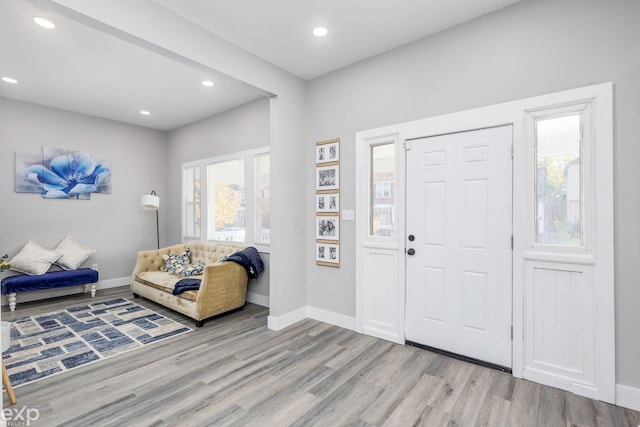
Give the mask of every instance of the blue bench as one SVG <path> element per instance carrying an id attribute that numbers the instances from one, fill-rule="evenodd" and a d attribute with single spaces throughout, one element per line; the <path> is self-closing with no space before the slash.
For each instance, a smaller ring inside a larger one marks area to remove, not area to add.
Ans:
<path id="1" fill-rule="evenodd" d="M 85 285 L 84 289 L 85 293 L 91 291 L 91 296 L 95 298 L 96 286 L 98 279 L 98 272 L 92 269 L 86 268 L 75 270 L 65 270 L 48 272 L 41 275 L 19 275 L 9 276 L 3 279 L 1 283 L 1 294 L 8 295 L 10 310 L 15 312 L 16 300 L 16 293 L 25 291 L 49 289 L 66 287 L 70 286 Z"/>

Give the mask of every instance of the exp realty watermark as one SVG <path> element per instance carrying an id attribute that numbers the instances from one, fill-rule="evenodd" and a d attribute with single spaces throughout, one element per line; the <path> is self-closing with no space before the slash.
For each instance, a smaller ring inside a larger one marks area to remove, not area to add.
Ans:
<path id="1" fill-rule="evenodd" d="M 2 414 L 3 419 L 6 421 L 6 427 L 15 427 L 32 426 L 34 421 L 37 421 L 40 417 L 40 413 L 39 409 L 26 406 L 19 408 L 7 408 L 3 409 Z"/>

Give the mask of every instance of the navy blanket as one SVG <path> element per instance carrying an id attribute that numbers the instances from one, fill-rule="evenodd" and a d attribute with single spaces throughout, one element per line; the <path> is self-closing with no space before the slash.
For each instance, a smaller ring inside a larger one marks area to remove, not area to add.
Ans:
<path id="1" fill-rule="evenodd" d="M 238 263 L 246 269 L 247 273 L 250 278 L 257 278 L 264 270 L 264 264 L 256 248 L 252 247 L 248 247 L 240 251 L 234 253 L 222 259 L 222 261 L 230 261 Z"/>
<path id="2" fill-rule="evenodd" d="M 191 290 L 198 290 L 200 286 L 201 279 L 189 278 L 185 278 L 178 281 L 172 291 L 173 295 L 177 295 L 183 292 Z"/>

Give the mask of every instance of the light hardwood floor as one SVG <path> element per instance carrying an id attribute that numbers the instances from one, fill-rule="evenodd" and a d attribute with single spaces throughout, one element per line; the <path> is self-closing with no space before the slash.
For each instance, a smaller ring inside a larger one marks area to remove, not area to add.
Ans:
<path id="1" fill-rule="evenodd" d="M 268 309 L 248 303 L 243 311 L 205 322 L 205 326 L 184 335 L 15 389 L 18 408 L 25 406 L 39 409 L 40 419 L 32 422 L 32 426 L 259 426 L 434 426 L 447 425 L 534 426 L 640 426 L 640 413 L 515 378 L 510 375 L 412 347 L 399 345 L 308 319 L 276 333 L 266 328 Z M 2 319 L 8 320 L 80 304 L 91 298 L 82 294 L 19 305 L 13 314 L 3 307 Z M 135 299 L 138 303 L 191 326 L 191 320 L 144 299 Z M 99 291 L 96 299 L 104 300 L 117 297 L 134 298 L 126 287 Z M 10 403 L 4 393 L 4 404 L 7 409 Z"/>

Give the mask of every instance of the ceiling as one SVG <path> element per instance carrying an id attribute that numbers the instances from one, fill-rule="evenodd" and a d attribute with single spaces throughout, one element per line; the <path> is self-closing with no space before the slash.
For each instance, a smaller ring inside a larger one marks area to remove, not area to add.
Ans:
<path id="1" fill-rule="evenodd" d="M 326 0 L 320 1 L 282 0 L 152 0 L 164 7 L 239 47 L 304 79 L 311 79 L 462 23 L 515 3 L 520 0 Z M 318 38 L 312 35 L 312 29 L 317 26 L 324 26 L 330 31 L 326 37 Z"/>
<path id="2" fill-rule="evenodd" d="M 181 63 L 53 12 L 40 10 L 27 0 L 0 0 L 0 76 L 9 76 L 18 80 L 18 84 L 0 83 L 0 96 L 162 130 L 169 130 L 211 116 L 270 94 L 198 64 Z M 151 0 L 157 4 L 229 42 L 303 79 L 311 79 L 515 3 L 520 0 L 326 0 L 319 2 L 292 0 Z M 33 16 L 44 16 L 56 24 L 56 29 L 48 30 L 34 25 Z M 310 33 L 315 26 L 325 26 L 330 31 L 326 37 L 318 38 Z M 214 86 L 209 88 L 200 85 L 202 80 L 214 81 Z M 150 115 L 142 116 L 139 110 L 148 110 Z"/>

